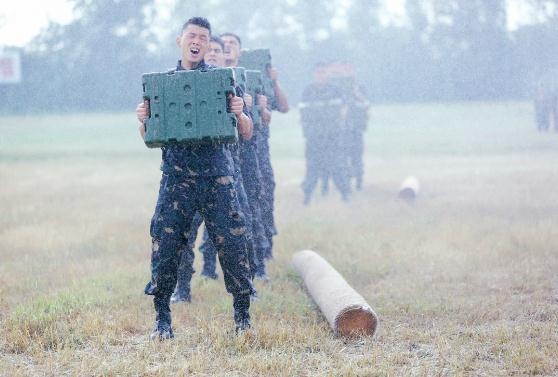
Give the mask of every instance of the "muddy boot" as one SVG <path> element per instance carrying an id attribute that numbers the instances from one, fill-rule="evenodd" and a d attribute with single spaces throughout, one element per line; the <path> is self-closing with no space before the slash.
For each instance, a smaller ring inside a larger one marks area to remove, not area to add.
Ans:
<path id="1" fill-rule="evenodd" d="M 235 333 L 239 334 L 248 330 L 251 328 L 249 308 L 250 306 L 250 295 L 247 294 L 243 295 L 237 295 L 233 296 L 234 319 L 235 323 Z"/>
<path id="2" fill-rule="evenodd" d="M 154 296 L 154 305 L 156 313 L 156 319 L 155 323 L 154 328 L 150 336 L 150 340 L 160 340 L 160 341 L 169 339 L 174 338 L 173 331 L 171 325 L 171 313 L 169 303 L 170 299 L 168 296 L 162 297 Z"/>

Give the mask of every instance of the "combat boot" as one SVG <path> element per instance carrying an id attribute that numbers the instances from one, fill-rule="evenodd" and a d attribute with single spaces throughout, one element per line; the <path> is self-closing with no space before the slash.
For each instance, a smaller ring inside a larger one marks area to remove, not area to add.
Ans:
<path id="1" fill-rule="evenodd" d="M 217 280 L 219 275 L 218 274 L 217 272 L 213 271 L 206 271 L 204 268 L 201 273 L 201 276 L 204 278 L 208 279 Z"/>
<path id="2" fill-rule="evenodd" d="M 177 284 L 173 293 L 170 299 L 170 303 L 185 302 L 191 302 L 191 283 L 192 275 L 195 271 L 191 268 L 188 269 L 180 270 L 179 269 L 178 274 Z"/>
<path id="3" fill-rule="evenodd" d="M 261 261 L 263 262 L 258 266 L 256 271 L 254 275 L 254 280 L 259 280 L 264 282 L 268 282 L 271 280 L 270 279 L 266 271 L 266 269 L 265 262 Z"/>
<path id="4" fill-rule="evenodd" d="M 246 331 L 251 328 L 249 308 L 250 306 L 250 297 L 249 293 L 244 295 L 235 295 L 233 298 L 234 318 L 235 324 L 235 333 L 238 334 Z"/>
<path id="5" fill-rule="evenodd" d="M 184 288 L 186 287 L 181 287 L 178 284 L 170 299 L 171 304 L 172 303 L 185 302 L 189 303 L 191 302 L 191 298 L 190 287 Z"/>
<path id="6" fill-rule="evenodd" d="M 162 297 L 154 296 L 154 305 L 156 313 L 156 319 L 154 327 L 152 332 L 150 336 L 150 340 L 160 340 L 160 341 L 169 339 L 174 338 L 173 331 L 171 325 L 171 312 L 169 304 L 170 300 L 168 296 Z"/>

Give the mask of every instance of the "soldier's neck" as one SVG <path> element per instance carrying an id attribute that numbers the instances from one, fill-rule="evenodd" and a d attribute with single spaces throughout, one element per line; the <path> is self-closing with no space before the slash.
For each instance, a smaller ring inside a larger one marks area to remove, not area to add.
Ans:
<path id="1" fill-rule="evenodd" d="M 225 66 L 228 67 L 237 67 L 238 65 L 238 59 L 233 60 L 227 59 L 225 61 Z"/>
<path id="2" fill-rule="evenodd" d="M 199 62 L 191 62 L 184 59 L 182 59 L 181 64 L 182 68 L 186 70 L 191 70 L 196 68 L 199 64 Z"/>

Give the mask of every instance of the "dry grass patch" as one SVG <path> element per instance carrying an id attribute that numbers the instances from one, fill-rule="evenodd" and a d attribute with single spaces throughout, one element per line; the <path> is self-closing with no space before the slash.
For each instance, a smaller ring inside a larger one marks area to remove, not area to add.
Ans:
<path id="1" fill-rule="evenodd" d="M 371 127 L 367 135 L 366 184 L 363 191 L 355 194 L 349 204 L 342 204 L 333 188 L 327 198 L 317 194 L 310 207 L 303 207 L 299 184 L 305 168 L 296 113 L 277 117 L 271 144 L 277 179 L 277 220 L 280 233 L 275 240 L 275 258 L 268 268 L 272 278 L 269 284 L 256 283 L 260 298 L 252 309 L 256 336 L 234 337 L 231 298 L 226 294 L 222 278 L 211 282 L 194 275 L 191 304 L 172 306 L 176 339 L 166 343 L 147 341 L 154 317 L 151 299 L 141 293 L 149 277 L 149 249 L 148 226 L 157 195 L 159 151 L 145 150 L 137 138 L 133 116 L 117 115 L 39 118 L 43 128 L 51 132 L 42 139 L 33 136 L 38 119 L 12 118 L 2 121 L 6 143 L 0 138 L 0 180 L 11 183 L 0 187 L 4 200 L 0 214 L 0 375 L 19 376 L 54 375 L 340 376 L 459 376 L 558 375 L 558 227 L 558 197 L 548 193 L 558 185 L 558 138 L 532 133 L 527 104 L 479 104 L 378 106 L 373 109 Z M 380 317 L 378 336 L 347 341 L 335 337 L 289 263 L 293 252 L 308 248 L 318 250 L 372 306 Z M 418 176 L 423 186 L 418 199 L 412 206 L 394 199 L 400 183 L 409 173 Z M 199 256 L 194 267 L 201 272 Z"/>

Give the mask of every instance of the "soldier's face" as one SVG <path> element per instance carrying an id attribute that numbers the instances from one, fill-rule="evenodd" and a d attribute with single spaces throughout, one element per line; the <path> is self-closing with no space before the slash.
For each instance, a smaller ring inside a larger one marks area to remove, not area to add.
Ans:
<path id="1" fill-rule="evenodd" d="M 194 68 L 203 58 L 209 47 L 210 33 L 208 29 L 201 27 L 197 25 L 189 24 L 183 31 L 181 35 L 177 37 L 176 42 L 179 47 L 180 47 L 183 64 L 189 66 L 189 68 Z"/>
<path id="2" fill-rule="evenodd" d="M 235 61 L 239 59 L 240 55 L 240 45 L 238 41 L 235 37 L 231 36 L 223 36 L 222 39 L 224 43 L 224 55 L 226 60 L 231 60 Z"/>
<path id="3" fill-rule="evenodd" d="M 204 57 L 204 61 L 209 64 L 219 67 L 223 67 L 225 63 L 224 51 L 220 44 L 216 42 L 210 42 L 210 45 L 208 51 Z"/>

